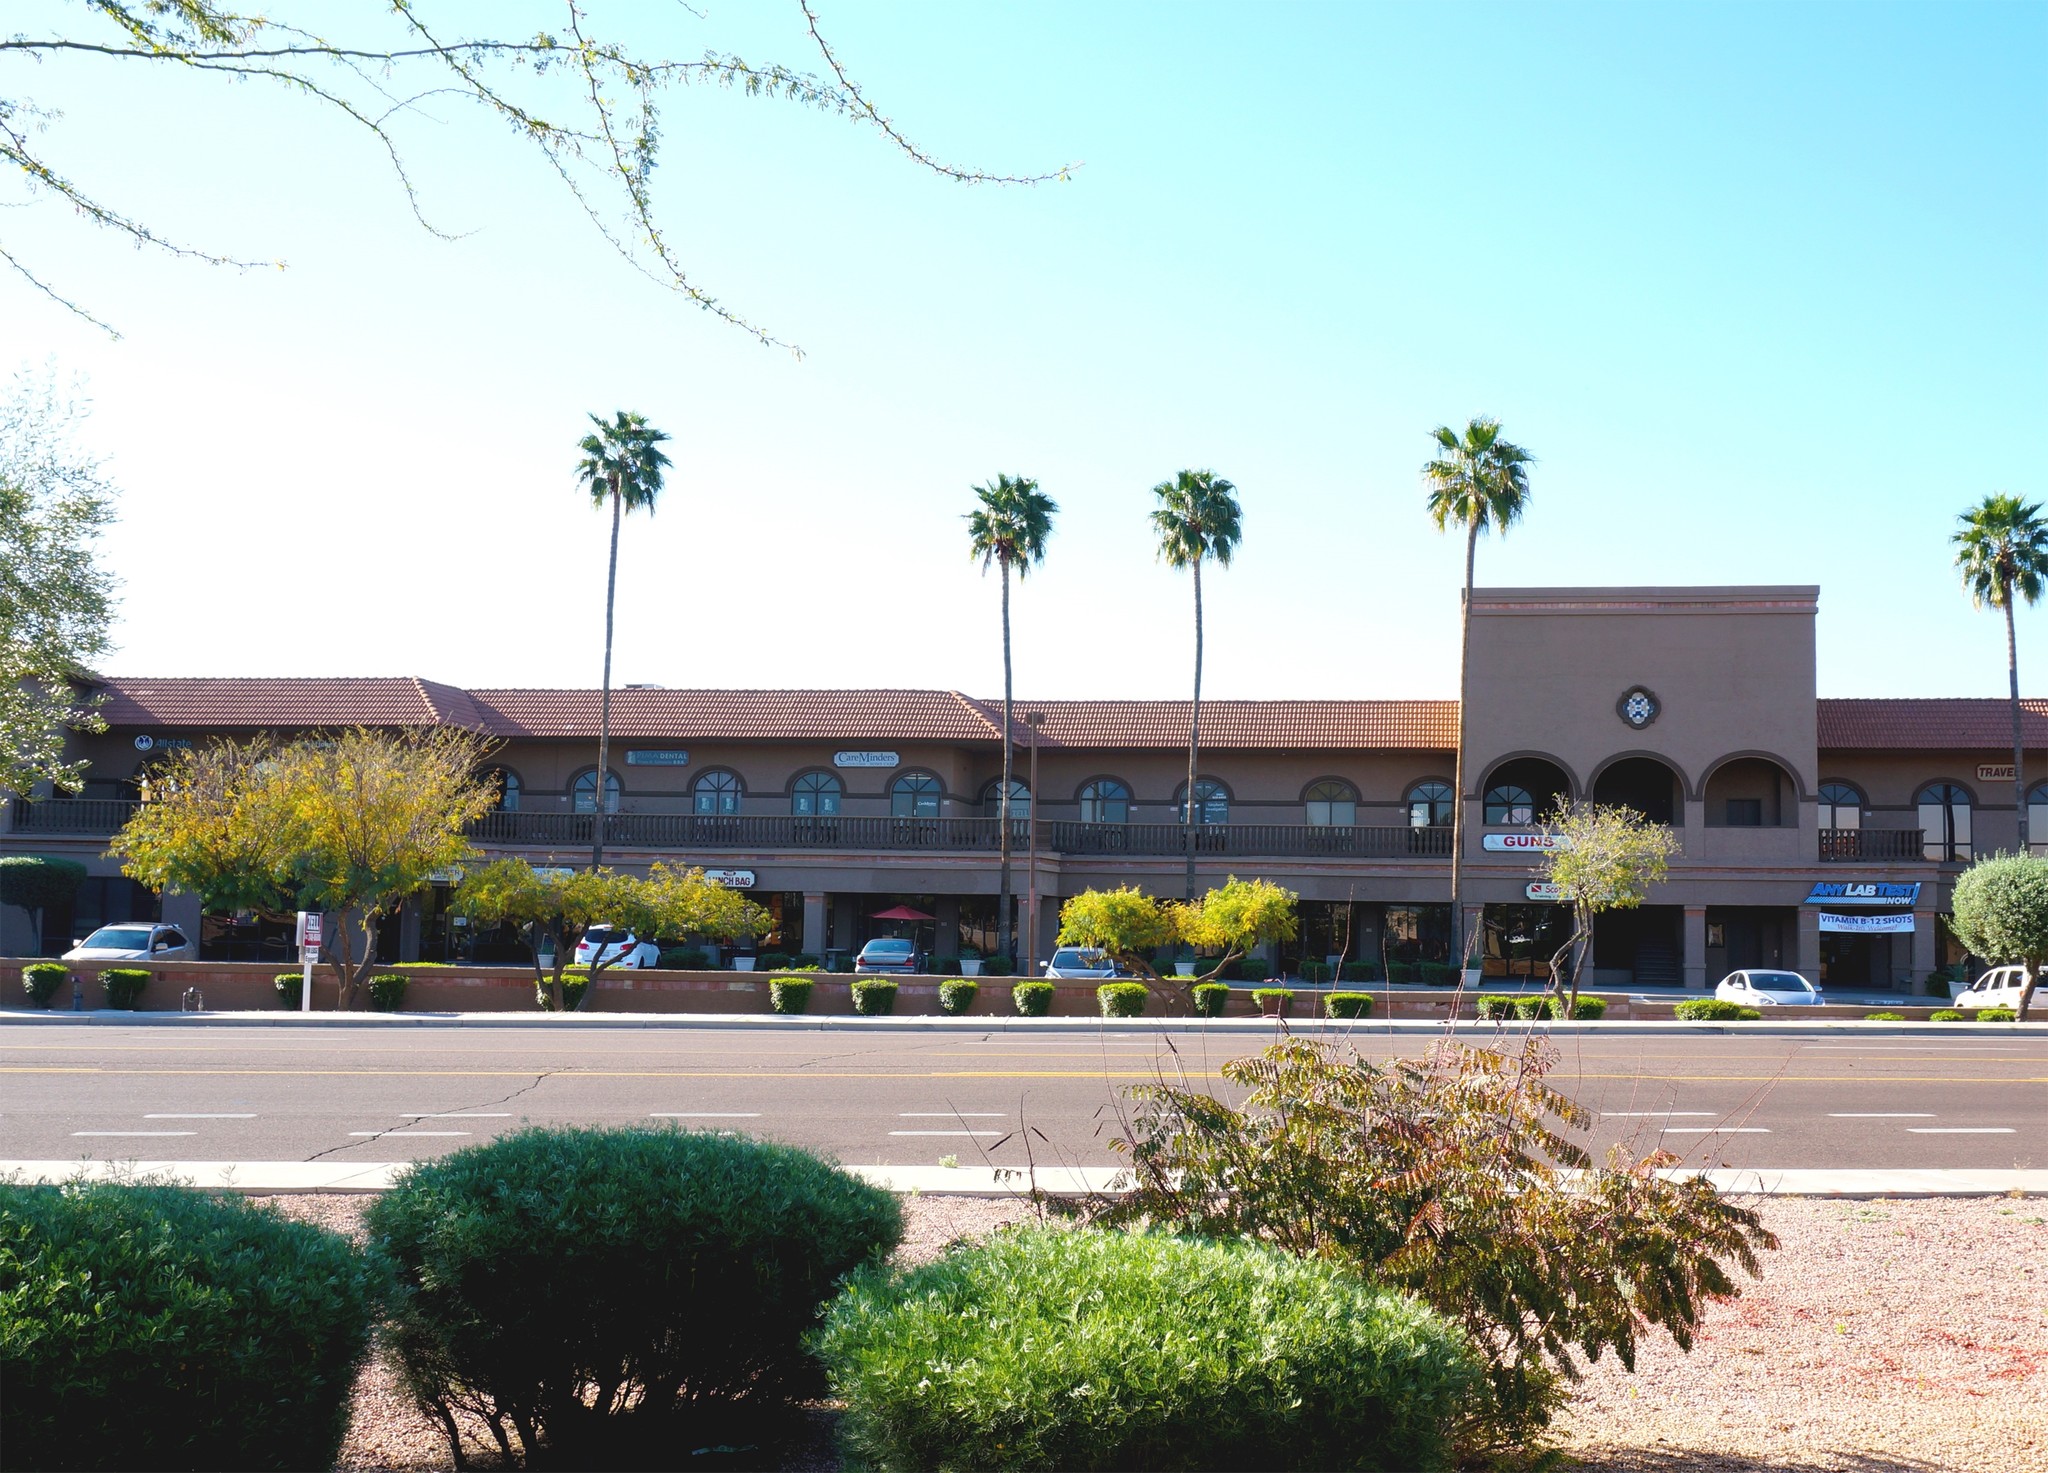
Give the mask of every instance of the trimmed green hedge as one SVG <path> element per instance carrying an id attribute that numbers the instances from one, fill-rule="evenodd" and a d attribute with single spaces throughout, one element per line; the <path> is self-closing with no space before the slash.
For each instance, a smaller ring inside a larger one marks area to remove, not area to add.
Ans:
<path id="1" fill-rule="evenodd" d="M 1974 1015 L 1977 1022 L 2008 1022 L 2016 1020 L 2017 1014 L 2015 1009 L 1999 1006 L 1978 1009 Z"/>
<path id="2" fill-rule="evenodd" d="M 1011 989 L 1013 1004 L 1020 1015 L 1030 1017 L 1043 1017 L 1049 1014 L 1055 995 L 1055 986 L 1052 982 L 1031 980 L 1017 983 Z"/>
<path id="3" fill-rule="evenodd" d="M 1216 982 L 1197 983 L 1192 990 L 1192 999 L 1195 1012 L 1200 1016 L 1213 1018 L 1224 1016 L 1231 990 L 1227 984 Z"/>
<path id="4" fill-rule="evenodd" d="M 1482 1380 L 1478 1360 L 1460 1332 L 1414 1300 L 1372 1287 L 1346 1271 L 1250 1243 L 1082 1230 L 1027 1229 L 1004 1232 L 898 1277 L 874 1269 L 855 1276 L 813 1340 L 846 1411 L 839 1428 L 851 1465 L 908 1469 L 1441 1469 L 1451 1467 L 1453 1429 Z"/>
<path id="5" fill-rule="evenodd" d="M 1270 987 L 1268 988 L 1257 988 L 1252 991 L 1253 1000 L 1263 1014 L 1268 1003 L 1275 1004 L 1279 1015 L 1290 1014 L 1295 995 L 1292 990 L 1282 987 Z"/>
<path id="6" fill-rule="evenodd" d="M 108 1006 L 115 1009 L 132 1009 L 137 999 L 151 979 L 151 973 L 145 968 L 110 968 L 100 972 L 99 980 L 106 994 Z"/>
<path id="7" fill-rule="evenodd" d="M 1354 961 L 1343 963 L 1340 969 L 1339 980 L 1343 982 L 1374 982 L 1383 980 L 1383 970 L 1380 964 L 1374 962 Z"/>
<path id="8" fill-rule="evenodd" d="M 491 1427 L 531 1463 L 570 1468 L 675 1467 L 696 1447 L 770 1442 L 790 1399 L 815 1392 L 817 1375 L 801 1346 L 843 1274 L 883 1260 L 902 1238 L 901 1208 L 894 1196 L 798 1148 L 717 1133 L 666 1129 L 528 1129 L 415 1166 L 366 1215 L 372 1244 L 391 1258 L 408 1293 L 393 1318 L 390 1338 L 411 1390 L 428 1406 Z"/>
<path id="9" fill-rule="evenodd" d="M 978 995 L 979 983 L 973 978 L 952 978 L 942 982 L 939 988 L 938 999 L 941 1012 L 949 1016 L 959 1016 L 968 1013 L 973 1007 Z"/>
<path id="10" fill-rule="evenodd" d="M 1966 1021 L 1967 1015 L 1962 1011 L 1951 1009 L 1942 1009 L 1934 1011 L 1929 1014 L 1929 1021 L 1942 1022 L 1955 1022 Z"/>
<path id="11" fill-rule="evenodd" d="M 815 985 L 811 978 L 783 976 L 770 979 L 770 1002 L 772 1011 L 778 1014 L 791 1015 L 801 1014 L 807 1011 Z"/>
<path id="12" fill-rule="evenodd" d="M 1422 981 L 1420 963 L 1394 961 L 1387 964 L 1387 973 L 1390 984 L 1414 984 Z"/>
<path id="13" fill-rule="evenodd" d="M 1370 994 L 1359 992 L 1333 992 L 1325 995 L 1324 1002 L 1326 1017 L 1338 1020 L 1354 1020 L 1369 1017 L 1375 1004 L 1375 998 Z"/>
<path id="14" fill-rule="evenodd" d="M 1418 964 L 1418 978 L 1425 985 L 1436 987 L 1451 987 L 1458 981 L 1458 969 L 1448 963 L 1430 962 L 1422 962 Z"/>
<path id="15" fill-rule="evenodd" d="M 1101 1016 L 1114 1018 L 1137 1017 L 1144 1013 L 1149 994 L 1143 983 L 1132 981 L 1117 981 L 1102 984 L 1096 990 Z"/>
<path id="16" fill-rule="evenodd" d="M 1674 1008 L 1674 1018 L 1687 1021 L 1756 1021 L 1762 1018 L 1761 1010 L 1718 998 L 1699 998 L 1680 1001 Z"/>
<path id="17" fill-rule="evenodd" d="M 299 1010 L 303 994 L 303 972 L 294 972 L 275 974 L 273 984 L 281 1005 L 289 1010 Z"/>
<path id="18" fill-rule="evenodd" d="M 873 977 L 859 978 L 851 984 L 852 1003 L 856 1013 L 865 1016 L 879 1016 L 892 1014 L 899 988 L 898 982 L 892 979 Z"/>
<path id="19" fill-rule="evenodd" d="M 1543 994 L 1520 996 L 1514 1000 L 1514 1011 L 1517 1018 L 1533 1021 L 1552 1020 L 1559 1017 L 1562 1000 Z M 1570 1014 L 1572 1018 L 1580 1020 L 1595 1020 L 1603 1017 L 1608 1009 L 1607 999 L 1595 996 L 1581 996 Z"/>
<path id="20" fill-rule="evenodd" d="M 1333 980 L 1333 969 L 1327 962 L 1311 961 L 1303 961 L 1300 966 L 1300 980 L 1305 983 L 1316 984 L 1327 984 Z"/>
<path id="21" fill-rule="evenodd" d="M 1873 1012 L 1863 1016 L 1865 1021 L 1905 1021 L 1905 1016 L 1899 1012 Z"/>
<path id="22" fill-rule="evenodd" d="M 588 989 L 590 978 L 588 968 L 565 968 L 562 979 L 563 1009 L 566 1013 L 577 1011 L 584 994 Z M 551 978 L 542 978 L 536 982 L 536 1003 L 544 1010 L 552 1010 Z"/>
<path id="23" fill-rule="evenodd" d="M 53 995 L 70 977 L 69 969 L 60 963 L 40 962 L 23 966 L 21 976 L 25 992 L 32 1005 L 38 1007 L 46 1006 Z"/>
<path id="24" fill-rule="evenodd" d="M 1514 994 L 1496 994 L 1482 993 L 1474 1000 L 1478 1018 L 1489 1020 L 1502 1020 L 1515 1016 L 1519 996 Z"/>
<path id="25" fill-rule="evenodd" d="M 5 1427 L 5 1466 L 40 1469 L 325 1469 L 333 1465 L 348 1424 L 351 1394 L 388 1281 L 377 1265 L 339 1234 L 290 1220 L 247 1199 L 161 1184 L 92 1183 L 63 1186 L 0 1185 L 0 1421 Z"/>
<path id="26" fill-rule="evenodd" d="M 409 978 L 401 973 L 386 973 L 372 976 L 368 983 L 370 1005 L 373 1011 L 394 1012 L 400 1009 Z"/>

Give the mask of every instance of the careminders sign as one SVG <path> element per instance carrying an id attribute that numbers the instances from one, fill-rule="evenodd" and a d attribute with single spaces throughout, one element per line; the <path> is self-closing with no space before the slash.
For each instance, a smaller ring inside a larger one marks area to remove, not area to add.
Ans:
<path id="1" fill-rule="evenodd" d="M 1810 905 L 1890 907 L 1910 907 L 1917 902 L 1922 887 L 1918 882 L 1904 883 L 1853 881 L 1814 882 L 1803 903 Z"/>

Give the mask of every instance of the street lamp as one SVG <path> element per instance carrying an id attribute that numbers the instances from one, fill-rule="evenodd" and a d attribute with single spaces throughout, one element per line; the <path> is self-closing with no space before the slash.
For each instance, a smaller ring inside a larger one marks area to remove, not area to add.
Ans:
<path id="1" fill-rule="evenodd" d="M 1024 973 L 1025 977 L 1036 977 L 1038 973 L 1036 950 L 1039 935 L 1038 912 L 1038 878 L 1036 860 L 1036 844 L 1038 829 L 1038 736 L 1045 717 L 1042 711 L 1027 712 L 1025 719 L 1030 729 L 1029 746 L 1029 795 L 1027 845 L 1026 965 Z"/>

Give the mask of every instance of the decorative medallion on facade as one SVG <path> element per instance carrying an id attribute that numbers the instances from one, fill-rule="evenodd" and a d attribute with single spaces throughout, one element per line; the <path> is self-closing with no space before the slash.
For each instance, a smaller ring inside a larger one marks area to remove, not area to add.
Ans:
<path id="1" fill-rule="evenodd" d="M 1634 686 L 1624 693 L 1617 704 L 1617 712 L 1625 722 L 1633 728 L 1640 730 L 1653 723 L 1661 712 L 1661 704 L 1653 693 L 1641 686 Z"/>

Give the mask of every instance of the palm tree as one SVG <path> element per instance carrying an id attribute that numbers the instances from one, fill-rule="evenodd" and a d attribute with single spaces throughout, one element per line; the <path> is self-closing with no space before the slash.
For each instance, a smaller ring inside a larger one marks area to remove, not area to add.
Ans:
<path id="1" fill-rule="evenodd" d="M 607 797 L 610 681 L 612 657 L 617 552 L 622 511 L 644 508 L 651 516 L 664 486 L 663 474 L 672 462 L 658 447 L 671 437 L 649 425 L 643 416 L 620 410 L 610 422 L 595 414 L 588 416 L 596 429 L 578 443 L 583 455 L 575 474 L 590 494 L 593 506 L 602 509 L 609 499 L 612 515 L 607 581 L 603 675 L 600 714 L 600 737 L 595 785 L 592 870 L 601 866 Z"/>
<path id="2" fill-rule="evenodd" d="M 1013 569 L 1020 580 L 1043 559 L 1057 505 L 1041 492 L 1035 479 L 998 475 L 993 485 L 973 487 L 981 506 L 969 514 L 970 556 L 979 560 L 985 573 L 992 563 L 1000 567 L 1002 578 L 1002 625 L 1004 666 L 1002 768 L 999 808 L 1000 888 L 998 934 L 1007 956 L 1018 955 L 1012 934 L 1011 851 L 1011 805 L 1013 778 L 1012 708 L 1013 703 L 1010 583 Z"/>
<path id="3" fill-rule="evenodd" d="M 1528 451 L 1501 438 L 1499 422 L 1483 417 L 1470 420 L 1463 436 L 1447 426 L 1438 426 L 1433 435 L 1441 453 L 1423 467 L 1428 511 L 1440 532 L 1456 524 L 1466 531 L 1466 548 L 1461 620 L 1458 725 L 1454 767 L 1450 937 L 1457 966 L 1465 966 L 1462 901 L 1467 691 L 1470 639 L 1470 613 L 1477 539 L 1490 528 L 1504 535 L 1523 513 L 1530 494 L 1526 470 L 1535 460 Z"/>
<path id="4" fill-rule="evenodd" d="M 2003 611 L 2006 629 L 2016 805 L 2020 853 L 2031 853 L 2025 779 L 2014 614 L 2015 594 L 2031 606 L 2039 599 L 2048 570 L 2048 526 L 2040 519 L 2041 505 L 2024 503 L 2016 496 L 1994 494 L 1960 517 L 1961 529 L 1953 535 L 1956 565 L 1976 607 L 1990 606 Z"/>
<path id="5" fill-rule="evenodd" d="M 1203 641 L 1201 566 L 1206 556 L 1227 567 L 1241 536 L 1241 512 L 1232 483 L 1207 470 L 1182 470 L 1175 478 L 1152 488 L 1157 503 L 1150 516 L 1159 541 L 1159 556 L 1171 567 L 1192 569 L 1195 619 L 1195 666 L 1190 728 L 1190 750 L 1184 814 L 1186 867 L 1185 899 L 1193 900 L 1195 880 L 1195 825 L 1197 821 L 1200 705 Z"/>

